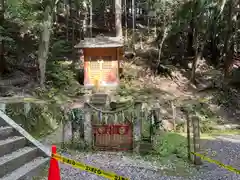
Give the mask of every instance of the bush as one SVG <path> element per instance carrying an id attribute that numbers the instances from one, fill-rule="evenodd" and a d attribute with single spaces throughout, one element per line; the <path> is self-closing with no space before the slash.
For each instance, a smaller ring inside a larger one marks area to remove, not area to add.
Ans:
<path id="1" fill-rule="evenodd" d="M 69 55 L 70 53 L 71 55 L 72 49 L 72 45 L 71 43 L 64 40 L 59 40 L 55 41 L 52 45 L 51 50 L 51 58 L 53 59 L 58 58 L 62 58 Z"/>
<path id="2" fill-rule="evenodd" d="M 186 138 L 178 134 L 169 132 L 159 135 L 155 140 L 154 149 L 159 155 L 163 157 L 167 157 L 172 155 L 176 155 L 178 158 L 187 159 L 187 142 Z"/>
<path id="3" fill-rule="evenodd" d="M 47 66 L 46 72 L 47 82 L 54 86 L 60 88 L 58 89 L 63 88 L 68 86 L 75 81 L 75 75 L 73 71 L 69 68 L 64 68 L 61 61 L 50 61 Z"/>
<path id="4" fill-rule="evenodd" d="M 15 103 L 11 104 L 7 104 L 6 110 L 6 114 L 11 118 L 17 123 L 19 124 L 27 131 L 32 135 L 37 138 L 44 136 L 56 128 L 61 121 L 62 121 L 64 117 L 63 112 L 60 108 L 60 107 L 56 105 L 46 104 L 38 104 L 30 103 L 29 106 L 30 108 L 28 113 L 26 114 L 24 106 L 24 103 Z"/>

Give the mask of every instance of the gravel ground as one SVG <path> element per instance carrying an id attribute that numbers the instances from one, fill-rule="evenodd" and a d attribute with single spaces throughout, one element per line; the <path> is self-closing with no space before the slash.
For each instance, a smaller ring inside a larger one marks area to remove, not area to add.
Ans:
<path id="1" fill-rule="evenodd" d="M 156 164 L 125 155 L 121 153 L 98 152 L 96 153 L 62 153 L 62 155 L 98 168 L 119 174 L 132 180 L 151 180 L 155 179 L 160 180 L 240 180 L 240 174 L 236 174 L 217 166 L 217 165 L 206 162 L 201 166 L 197 170 L 189 169 L 190 173 L 193 170 L 193 175 L 188 177 L 183 177 L 166 175 L 165 170 L 172 168 L 170 164 L 162 165 Z M 240 135 L 229 136 L 220 136 L 215 140 L 202 140 L 204 152 L 212 150 L 209 154 L 212 158 L 222 162 L 222 163 L 229 164 L 238 169 L 240 169 Z M 60 163 L 61 173 L 62 180 L 105 180 L 105 178 L 100 177 L 93 174 L 76 169 L 68 165 Z M 50 142 L 46 143 L 49 145 Z"/>
<path id="2" fill-rule="evenodd" d="M 84 155 L 82 154 L 75 155 L 63 154 L 63 155 L 77 160 L 93 166 L 98 167 L 102 169 L 115 172 L 120 175 L 130 178 L 132 180 L 149 180 L 153 179 L 164 180 L 176 180 L 174 179 L 183 180 L 240 180 L 240 176 L 219 167 L 213 164 L 205 163 L 194 176 L 190 177 L 177 177 L 164 175 L 163 171 L 166 167 L 158 167 L 147 162 L 143 161 L 137 161 L 128 157 L 120 155 L 104 153 L 100 153 Z M 71 180 L 77 179 L 96 180 L 105 180 L 104 178 L 96 176 L 96 175 L 76 169 L 64 164 L 60 164 L 61 172 L 62 179 Z M 228 158 L 223 158 L 221 162 L 228 161 L 229 156 Z M 240 149 L 240 145 L 236 145 Z M 230 151 L 225 151 L 228 153 Z"/>
<path id="3" fill-rule="evenodd" d="M 167 179 L 181 179 L 183 178 L 174 177 L 170 178 L 167 176 L 163 176 L 158 172 L 162 170 L 158 167 L 144 164 L 144 162 L 139 162 L 137 163 L 125 156 L 124 156 L 117 154 L 117 155 L 113 153 L 112 154 L 106 153 L 97 153 L 95 154 L 87 155 L 83 158 L 74 156 L 74 157 L 67 155 L 69 154 L 63 154 L 66 156 L 77 159 L 80 161 L 93 166 L 101 168 L 101 169 L 117 173 L 119 175 L 130 178 L 132 180 L 137 180 L 142 179 L 140 180 L 157 179 Z M 67 165 L 63 164 L 60 165 L 61 169 L 61 174 L 63 179 L 70 180 L 76 179 L 97 180 L 105 180 L 105 178 L 100 177 L 93 174 L 75 169 Z"/>
<path id="4" fill-rule="evenodd" d="M 132 180 L 149 180 L 153 179 L 162 180 L 240 180 L 240 175 L 235 174 L 217 166 L 217 165 L 205 162 L 193 176 L 187 177 L 180 177 L 176 176 L 164 175 L 164 170 L 170 168 L 169 165 L 157 165 L 153 163 L 142 160 L 136 160 L 135 158 L 118 153 L 97 152 L 99 153 L 79 153 L 76 155 L 64 153 L 61 154 L 68 157 L 105 170 L 110 171 L 129 178 Z M 218 152 L 211 158 L 213 158 L 227 164 L 230 164 L 236 168 L 240 170 L 240 143 L 233 143 L 230 141 L 216 140 L 214 141 L 208 141 L 203 145 L 206 147 L 211 147 L 213 152 L 214 151 Z M 105 178 L 100 177 L 93 174 L 76 169 L 64 164 L 60 164 L 62 180 L 105 180 Z"/>

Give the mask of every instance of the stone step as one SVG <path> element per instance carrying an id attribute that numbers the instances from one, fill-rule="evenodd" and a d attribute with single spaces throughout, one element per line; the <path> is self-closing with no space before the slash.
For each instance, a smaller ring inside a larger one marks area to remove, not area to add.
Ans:
<path id="1" fill-rule="evenodd" d="M 7 139 L 5 138 L 10 137 L 14 135 L 14 129 L 12 127 L 8 126 L 0 126 L 0 140 Z"/>
<path id="2" fill-rule="evenodd" d="M 25 146 L 27 142 L 25 137 L 18 136 L 14 136 L 3 140 L 0 140 L 0 157 L 4 155 L 8 154 L 21 148 L 25 147 Z"/>
<path id="3" fill-rule="evenodd" d="M 26 163 L 30 162 L 32 160 L 38 156 L 38 148 L 34 147 L 23 147 L 25 148 L 18 149 L 18 150 L 0 157 L 0 170 L 1 168 L 0 174 L 0 178 L 4 176 L 4 175 L 9 173 L 15 170 L 20 167 Z"/>
<path id="4" fill-rule="evenodd" d="M 4 176 L 1 180 L 32 180 L 32 177 L 37 174 L 46 166 L 49 161 L 49 158 L 38 157 L 29 162 L 30 163 L 25 164 L 11 173 Z"/>
<path id="5" fill-rule="evenodd" d="M 90 100 L 91 104 L 106 104 L 106 103 L 108 96 L 107 94 L 103 93 L 96 93 L 92 95 Z"/>
<path id="6" fill-rule="evenodd" d="M 46 165 L 49 160 L 50 153 L 48 148 L 43 146 L 40 142 L 35 139 L 18 124 L 7 116 L 0 110 L 0 179 L 11 180 L 32 180 L 32 177 L 38 174 L 42 168 Z"/>

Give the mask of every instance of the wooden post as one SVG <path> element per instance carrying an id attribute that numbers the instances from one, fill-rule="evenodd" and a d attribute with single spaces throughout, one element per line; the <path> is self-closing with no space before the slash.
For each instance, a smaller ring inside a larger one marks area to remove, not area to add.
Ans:
<path id="1" fill-rule="evenodd" d="M 150 134 L 150 140 L 152 144 L 153 142 L 154 129 L 154 125 L 156 125 L 154 117 L 155 111 L 156 110 L 152 109 L 150 111 L 151 122 L 150 123 L 150 132 L 149 136 Z"/>
<path id="2" fill-rule="evenodd" d="M 5 113 L 6 111 L 6 104 L 4 103 L 0 103 L 0 110 Z"/>
<path id="3" fill-rule="evenodd" d="M 133 136 L 134 138 L 133 137 L 134 151 L 138 153 L 139 153 L 140 149 L 140 145 L 142 129 L 142 120 L 141 107 L 141 103 L 137 103 L 136 102 L 135 107 L 134 120 L 136 121 L 132 121 L 133 129 Z"/>
<path id="4" fill-rule="evenodd" d="M 64 149 L 65 147 L 65 134 L 66 124 L 66 120 L 64 120 L 66 119 L 62 120 L 62 137 L 61 148 Z"/>
<path id="5" fill-rule="evenodd" d="M 62 137 L 61 148 L 64 149 L 65 147 L 65 134 L 66 130 L 68 127 L 67 126 L 68 124 L 72 125 L 70 121 L 69 122 L 69 118 L 68 114 L 69 108 L 65 108 L 67 109 L 63 109 L 64 113 L 64 119 L 61 120 L 62 128 Z M 72 135 L 72 130 L 71 133 Z"/>
<path id="6" fill-rule="evenodd" d="M 84 121 L 84 139 L 88 146 L 91 147 L 93 142 L 92 141 L 92 128 L 91 115 L 91 111 L 89 106 L 85 103 L 84 106 L 85 111 L 84 116 L 85 116 Z"/>
<path id="7" fill-rule="evenodd" d="M 161 107 L 158 101 L 154 104 L 153 108 L 154 110 L 154 115 L 153 113 L 154 116 L 156 128 L 158 130 L 161 128 L 163 128 L 163 126 L 162 122 L 163 124 L 162 119 L 163 119 L 161 115 Z"/>
<path id="8" fill-rule="evenodd" d="M 171 101 L 172 115 L 173 121 L 174 131 L 176 131 L 176 109 L 174 105 L 173 101 Z"/>
<path id="9" fill-rule="evenodd" d="M 199 117 L 195 116 L 192 117 L 193 132 L 193 136 L 194 152 L 196 153 L 200 152 L 200 132 Z M 194 164 L 196 165 L 200 165 L 202 164 L 201 159 L 199 156 L 194 155 Z"/>
<path id="10" fill-rule="evenodd" d="M 82 117 L 79 129 L 78 128 L 79 134 L 79 138 L 80 140 L 84 140 L 84 113 L 82 110 L 82 116 L 80 117 Z"/>
<path id="11" fill-rule="evenodd" d="M 187 142 L 188 156 L 188 160 L 191 161 L 192 160 L 191 157 L 191 144 L 190 129 L 190 120 L 188 111 L 185 111 L 186 115 L 187 125 Z"/>
<path id="12" fill-rule="evenodd" d="M 28 101 L 27 103 L 24 103 L 24 115 L 27 116 L 28 116 L 28 112 L 29 113 L 31 109 L 31 105 Z"/>

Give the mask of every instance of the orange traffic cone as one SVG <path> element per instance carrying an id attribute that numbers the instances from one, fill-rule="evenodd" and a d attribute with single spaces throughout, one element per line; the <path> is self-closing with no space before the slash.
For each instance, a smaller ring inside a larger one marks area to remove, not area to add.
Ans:
<path id="1" fill-rule="evenodd" d="M 59 167 L 58 162 L 56 159 L 52 158 L 51 157 L 50 164 L 48 178 L 48 180 L 58 180 L 62 179 L 60 177 L 60 171 Z M 55 154 L 57 153 L 57 149 L 55 145 L 53 145 L 52 148 L 52 153 Z"/>

